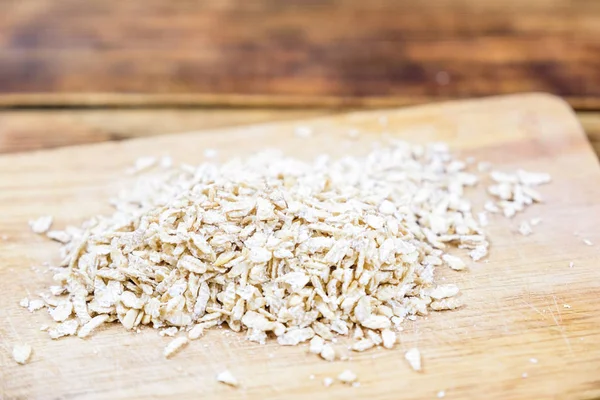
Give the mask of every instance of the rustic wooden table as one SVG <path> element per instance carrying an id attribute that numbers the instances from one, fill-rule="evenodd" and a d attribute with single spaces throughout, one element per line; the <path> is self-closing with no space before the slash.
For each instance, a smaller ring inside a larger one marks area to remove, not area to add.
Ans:
<path id="1" fill-rule="evenodd" d="M 550 92 L 566 99 L 575 108 L 596 150 L 600 152 L 600 3 L 596 0 L 421 0 L 383 0 L 368 2 L 358 0 L 290 1 L 256 0 L 251 2 L 214 0 L 175 2 L 156 0 L 119 2 L 63 0 L 3 0 L 0 5 L 0 107 L 0 152 L 11 152 L 215 127 L 309 116 L 362 107 L 391 107 L 449 99 L 534 91 Z"/>

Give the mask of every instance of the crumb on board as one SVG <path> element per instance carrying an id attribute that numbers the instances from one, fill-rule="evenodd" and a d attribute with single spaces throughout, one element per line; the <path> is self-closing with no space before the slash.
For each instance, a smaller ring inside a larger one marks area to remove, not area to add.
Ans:
<path id="1" fill-rule="evenodd" d="M 322 348 L 320 355 L 324 360 L 329 361 L 334 361 L 335 359 L 336 353 L 334 347 L 329 344 L 325 344 Z"/>
<path id="2" fill-rule="evenodd" d="M 12 354 L 13 358 L 17 363 L 22 365 L 27 363 L 31 355 L 32 351 L 32 349 L 30 345 L 26 344 L 18 344 L 13 347 Z"/>
<path id="3" fill-rule="evenodd" d="M 312 128 L 307 126 L 297 126 L 295 130 L 295 135 L 298 137 L 303 138 L 307 138 L 311 136 L 312 136 L 313 132 Z"/>
<path id="4" fill-rule="evenodd" d="M 234 387 L 235 387 L 239 386 L 239 382 L 233 374 L 228 370 L 224 370 L 218 374 L 216 378 L 218 382 Z"/>
<path id="5" fill-rule="evenodd" d="M 165 336 L 174 337 L 178 332 L 178 328 L 176 327 L 171 327 L 163 329 L 162 328 L 159 332 L 159 335 L 164 337 Z"/>
<path id="6" fill-rule="evenodd" d="M 34 220 L 29 221 L 29 224 L 31 229 L 34 233 L 41 234 L 45 233 L 49 230 L 51 226 L 53 221 L 53 217 L 49 215 L 45 216 L 42 216 Z"/>
<path id="7" fill-rule="evenodd" d="M 204 157 L 208 159 L 216 158 L 218 154 L 218 150 L 212 148 L 208 148 L 204 150 Z"/>
<path id="8" fill-rule="evenodd" d="M 187 337 L 183 336 L 181 336 L 174 339 L 165 346 L 163 353 L 164 357 L 167 358 L 171 357 L 173 355 L 181 349 L 188 344 L 189 341 Z"/>
<path id="9" fill-rule="evenodd" d="M 334 381 L 331 377 L 325 377 L 323 380 L 323 385 L 326 387 L 328 387 L 332 385 Z"/>
<path id="10" fill-rule="evenodd" d="M 357 379 L 357 375 L 352 371 L 347 369 L 340 373 L 337 377 L 337 379 L 343 383 L 350 384 L 354 383 Z"/>
<path id="11" fill-rule="evenodd" d="M 351 138 L 355 139 L 358 138 L 360 134 L 359 130 L 355 129 L 350 129 L 347 133 L 347 135 Z"/>
<path id="12" fill-rule="evenodd" d="M 107 322 L 109 318 L 109 314 L 101 314 L 94 317 L 81 327 L 77 333 L 77 337 L 83 338 L 87 337 L 95 330 L 100 326 Z"/>
<path id="13" fill-rule="evenodd" d="M 422 367 L 421 356 L 420 352 L 418 348 L 412 348 L 405 352 L 405 358 L 408 362 L 412 369 L 416 371 L 421 371 Z"/>
<path id="14" fill-rule="evenodd" d="M 45 307 L 45 304 L 43 300 L 37 299 L 32 299 L 34 300 L 29 300 L 28 309 L 31 312 L 33 312 L 41 309 Z"/>
<path id="15" fill-rule="evenodd" d="M 587 245 L 588 246 L 593 246 L 593 243 L 588 239 L 583 239 L 583 243 Z"/>
<path id="16" fill-rule="evenodd" d="M 532 235 L 533 231 L 530 224 L 526 221 L 523 221 L 519 226 L 519 233 L 524 236 Z"/>

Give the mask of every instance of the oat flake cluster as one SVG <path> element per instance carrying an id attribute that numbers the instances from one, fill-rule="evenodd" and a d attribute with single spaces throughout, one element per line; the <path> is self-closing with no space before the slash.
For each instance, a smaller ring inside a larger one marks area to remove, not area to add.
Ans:
<path id="1" fill-rule="evenodd" d="M 47 232 L 48 237 L 63 243 L 61 268 L 54 278 L 57 282 L 43 298 L 56 325 L 47 329 L 53 339 L 69 335 L 88 336 L 97 326 L 117 320 L 129 331 L 147 325 L 161 329 L 161 334 L 175 337 L 163 352 L 168 358 L 207 329 L 224 324 L 234 331 L 243 331 L 249 340 L 263 344 L 270 336 L 283 346 L 310 341 L 310 351 L 329 361 L 340 357 L 332 344 L 338 334 L 351 337 L 351 350 L 362 351 L 378 345 L 391 349 L 396 342 L 396 333 L 405 318 L 462 306 L 456 284 L 435 285 L 434 268 L 465 269 L 464 260 L 447 253 L 451 247 L 467 248 L 476 261 L 487 254 L 488 241 L 472 211 L 471 203 L 463 195 L 466 187 L 476 185 L 478 177 L 466 171 L 466 163 L 453 159 L 445 144 L 417 145 L 395 142 L 389 146 L 377 148 L 365 157 L 347 157 L 335 161 L 323 156 L 309 164 L 271 151 L 219 165 L 210 163 L 173 167 L 167 162 L 143 162 L 151 173 L 142 175 L 132 189 L 111 201 L 116 209 L 114 215 L 94 217 L 78 228 Z M 519 197 L 539 201 L 537 193 L 517 175 L 496 175 L 497 185 L 489 191 L 502 202 L 489 211 L 523 208 L 511 206 Z M 52 219 L 31 225 L 39 232 L 48 230 Z M 521 176 L 536 184 L 546 181 L 535 174 Z"/>

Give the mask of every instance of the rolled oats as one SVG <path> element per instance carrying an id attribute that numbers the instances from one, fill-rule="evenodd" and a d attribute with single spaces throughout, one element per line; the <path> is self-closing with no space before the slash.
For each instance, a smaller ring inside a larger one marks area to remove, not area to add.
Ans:
<path id="1" fill-rule="evenodd" d="M 218 165 L 208 161 L 198 166 L 175 166 L 151 156 L 139 159 L 131 172 L 139 176 L 133 186 L 110 201 L 116 209 L 113 215 L 93 217 L 80 226 L 50 232 L 51 216 L 32 222 L 32 229 L 62 243 L 60 268 L 54 276 L 56 283 L 42 300 L 23 299 L 20 304 L 32 311 L 46 306 L 58 325 L 48 331 L 52 338 L 76 334 L 84 338 L 104 322 L 119 321 L 126 329 L 137 331 L 141 325 L 148 325 L 171 337 L 182 331 L 187 335 L 174 338 L 163 351 L 167 358 L 212 327 L 223 326 L 245 333 L 248 340 L 264 344 L 270 336 L 283 346 L 310 342 L 309 351 L 331 362 L 337 358 L 333 344 L 337 335 L 351 336 L 350 350 L 363 352 L 377 345 L 392 349 L 404 318 L 414 319 L 430 311 L 452 310 L 462 305 L 457 285 L 435 285 L 434 269 L 444 264 L 457 271 L 466 269 L 465 261 L 451 253 L 454 247 L 465 248 L 475 262 L 488 254 L 489 243 L 481 227 L 488 225 L 487 212 L 512 216 L 542 198 L 533 188 L 550 180 L 548 175 L 519 170 L 515 173 L 491 172 L 493 184 L 488 190 L 495 199 L 484 204 L 485 212 L 474 213 L 471 203 L 464 195 L 465 188 L 478 184 L 479 178 L 468 171 L 470 164 L 453 158 L 444 144 L 413 145 L 395 141 L 362 157 L 346 157 L 335 161 L 324 155 L 309 163 L 268 152 Z M 421 367 L 417 349 L 407 351 L 407 358 L 415 370 Z M 307 137 L 308 128 L 300 126 L 296 133 Z"/>
<path id="2" fill-rule="evenodd" d="M 422 367 L 421 362 L 421 356 L 420 351 L 416 348 L 410 348 L 405 354 L 405 358 L 408 362 L 412 369 L 416 371 L 421 371 Z"/>
<path id="3" fill-rule="evenodd" d="M 165 357 L 165 358 L 169 358 L 177 352 L 186 345 L 187 345 L 189 341 L 187 337 L 183 336 L 181 336 L 172 340 L 164 349 L 163 353 Z"/>
<path id="4" fill-rule="evenodd" d="M 224 370 L 218 374 L 216 378 L 218 382 L 231 386 L 236 387 L 239 385 L 239 382 L 232 373 L 228 370 Z"/>
<path id="5" fill-rule="evenodd" d="M 329 344 L 326 344 L 322 347 L 320 355 L 324 360 L 329 361 L 334 361 L 336 356 L 336 353 L 333 347 Z"/>
<path id="6" fill-rule="evenodd" d="M 33 220 L 29 221 L 29 226 L 30 224 L 31 229 L 34 233 L 41 234 L 45 233 L 49 230 L 51 226 L 53 221 L 53 217 L 51 216 L 43 216 Z"/>
<path id="7" fill-rule="evenodd" d="M 22 364 L 22 365 L 27 363 L 31 355 L 32 349 L 30 345 L 26 344 L 18 344 L 13 347 L 12 354 L 13 358 L 18 364 Z"/>
<path id="8" fill-rule="evenodd" d="M 353 371 L 349 370 L 344 370 L 344 371 L 340 373 L 337 377 L 337 379 L 343 383 L 347 384 L 351 384 L 353 383 L 357 380 L 357 376 Z"/>
<path id="9" fill-rule="evenodd" d="M 383 345 L 385 348 L 389 349 L 393 348 L 396 342 L 396 333 L 393 331 L 389 329 L 384 329 L 381 334 Z"/>

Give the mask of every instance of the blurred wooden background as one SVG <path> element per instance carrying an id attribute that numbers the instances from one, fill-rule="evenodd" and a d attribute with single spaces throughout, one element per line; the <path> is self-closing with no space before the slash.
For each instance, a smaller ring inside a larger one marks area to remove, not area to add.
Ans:
<path id="1" fill-rule="evenodd" d="M 597 151 L 600 151 L 600 0 L 287 0 L 123 1 L 85 0 L 0 0 L 0 152 L 19 151 L 264 121 L 297 118 L 366 107 L 392 107 L 439 100 L 531 91 L 543 91 L 563 96 L 576 110 Z"/>

